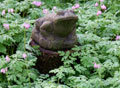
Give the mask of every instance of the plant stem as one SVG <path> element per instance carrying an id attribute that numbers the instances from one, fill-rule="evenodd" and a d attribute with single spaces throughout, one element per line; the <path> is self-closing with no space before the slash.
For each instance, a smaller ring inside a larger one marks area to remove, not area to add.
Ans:
<path id="1" fill-rule="evenodd" d="M 26 30 L 24 30 L 24 52 L 26 52 L 25 46 L 26 42 Z M 28 73 L 29 74 L 28 70 L 28 66 L 26 65 L 27 75 Z M 29 75 L 28 75 L 29 83 L 30 85 L 30 79 Z M 28 62 L 27 57 L 26 59 L 26 64 Z"/>
<path id="2" fill-rule="evenodd" d="M 26 40 L 26 31 L 24 29 L 24 52 L 26 52 L 25 48 Z"/>

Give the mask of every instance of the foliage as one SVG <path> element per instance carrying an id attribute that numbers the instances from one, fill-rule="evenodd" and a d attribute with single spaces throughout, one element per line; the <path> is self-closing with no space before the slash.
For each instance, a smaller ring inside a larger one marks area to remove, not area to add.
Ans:
<path id="1" fill-rule="evenodd" d="M 32 4 L 33 0 L 1 0 L 0 3 L 1 8 L 0 9 L 0 70 L 6 68 L 7 68 L 6 73 L 0 73 L 0 87 L 3 88 L 60 88 L 120 88 L 120 50 L 120 39 L 116 40 L 115 38 L 120 35 L 120 30 L 119 32 L 120 24 L 120 4 L 119 0 L 105 0 L 100 4 L 105 4 L 107 8 L 105 11 L 102 11 L 102 15 L 96 16 L 97 11 L 100 10 L 100 7 L 95 7 L 94 4 L 99 0 L 42 0 L 42 5 L 38 7 Z M 79 44 L 74 46 L 71 50 L 65 51 L 59 51 L 60 56 L 62 56 L 61 61 L 63 61 L 63 65 L 56 69 L 51 70 L 50 73 L 54 73 L 54 76 L 52 76 L 39 73 L 34 67 L 37 58 L 36 55 L 41 53 L 35 48 L 35 49 L 29 46 L 30 38 L 33 26 L 36 19 L 45 15 L 43 12 L 44 9 L 48 9 L 51 13 L 53 10 L 53 6 L 57 7 L 56 11 L 62 9 L 71 9 L 76 3 L 80 4 L 79 8 L 75 9 L 75 13 L 78 15 L 79 19 L 76 27 L 77 29 L 77 35 Z M 24 24 L 25 23 L 31 24 L 30 25 L 29 29 L 25 29 Z M 101 65 L 99 68 L 94 68 L 94 63 Z M 5 29 L 4 24 L 9 24 L 9 30 Z M 15 10 L 12 14 L 7 11 L 12 8 Z M 8 63 L 6 60 L 6 56 L 9 56 L 10 60 Z M 3 10 L 5 10 L 5 15 L 1 15 Z M 27 56 L 25 59 L 22 55 L 27 54 Z"/>

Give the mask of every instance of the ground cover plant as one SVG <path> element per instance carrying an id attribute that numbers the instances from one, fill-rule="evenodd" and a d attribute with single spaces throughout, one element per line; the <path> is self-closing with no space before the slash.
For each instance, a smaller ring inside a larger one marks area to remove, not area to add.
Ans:
<path id="1" fill-rule="evenodd" d="M 0 87 L 3 88 L 120 88 L 120 1 L 118 0 L 40 0 L 1 0 L 0 3 L 0 61 Z M 45 15 L 51 12 L 55 12 L 59 10 L 64 10 L 66 9 L 70 9 L 74 10 L 79 19 L 77 23 L 76 29 L 79 45 L 75 45 L 72 49 L 74 52 L 72 53 L 68 51 L 64 52 L 59 50 L 58 53 L 62 56 L 61 60 L 64 64 L 58 68 L 50 71 L 50 73 L 55 73 L 55 75 L 51 76 L 48 74 L 42 74 L 36 70 L 38 69 L 33 68 L 37 59 L 36 55 L 40 55 L 38 48 L 33 48 L 29 45 L 31 33 L 34 26 L 34 23 L 36 19 Z"/>

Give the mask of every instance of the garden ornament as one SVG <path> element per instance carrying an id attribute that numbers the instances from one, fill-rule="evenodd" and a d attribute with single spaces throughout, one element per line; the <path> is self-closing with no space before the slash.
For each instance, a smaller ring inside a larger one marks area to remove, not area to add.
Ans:
<path id="1" fill-rule="evenodd" d="M 73 11 L 69 10 L 65 11 L 60 11 L 56 13 L 51 13 L 47 15 L 36 20 L 35 26 L 32 32 L 32 36 L 31 37 L 34 42 L 35 42 L 41 47 L 45 49 L 52 50 L 59 50 L 72 48 L 77 42 L 76 29 L 75 30 L 77 19 L 78 21 L 78 18 L 74 13 Z"/>

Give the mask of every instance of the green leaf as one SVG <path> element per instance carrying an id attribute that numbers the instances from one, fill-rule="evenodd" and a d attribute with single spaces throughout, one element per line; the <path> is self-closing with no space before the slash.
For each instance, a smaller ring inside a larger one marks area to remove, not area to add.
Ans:
<path id="1" fill-rule="evenodd" d="M 0 43 L 3 43 L 3 39 L 1 35 L 0 38 Z"/>
<path id="2" fill-rule="evenodd" d="M 6 52 L 6 47 L 4 45 L 0 44 L 0 52 L 5 54 Z"/>

